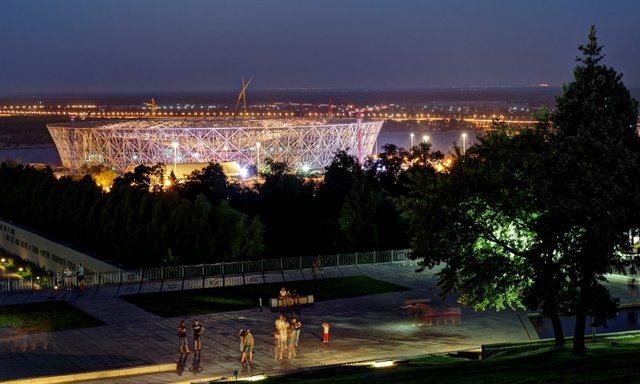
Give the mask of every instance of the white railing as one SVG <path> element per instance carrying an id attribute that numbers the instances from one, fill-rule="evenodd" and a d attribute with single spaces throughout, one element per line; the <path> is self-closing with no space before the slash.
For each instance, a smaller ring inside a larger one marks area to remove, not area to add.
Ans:
<path id="1" fill-rule="evenodd" d="M 138 286 L 137 292 L 146 291 L 178 290 L 265 282 L 265 274 L 274 274 L 295 271 L 310 270 L 315 265 L 316 269 L 327 268 L 337 268 L 361 265 L 403 263 L 409 262 L 411 249 L 376 251 L 314 256 L 304 256 L 291 258 L 269 259 L 208 264 L 142 268 L 137 270 L 94 273 L 86 276 L 84 282 L 85 287 L 118 286 L 115 295 L 133 293 L 131 287 Z M 34 280 L 30 279 L 0 278 L 0 292 L 15 292 L 44 289 L 55 289 L 55 280 L 53 276 L 45 276 Z M 158 288 L 141 289 L 144 284 L 148 285 L 155 284 Z M 73 286 L 77 287 L 77 277 L 73 276 Z M 120 286 L 126 286 L 130 288 L 120 292 Z"/>

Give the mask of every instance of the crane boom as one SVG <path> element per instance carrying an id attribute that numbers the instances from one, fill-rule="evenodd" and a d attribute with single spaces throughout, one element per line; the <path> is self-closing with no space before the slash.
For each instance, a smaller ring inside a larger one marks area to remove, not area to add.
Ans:
<path id="1" fill-rule="evenodd" d="M 156 114 L 157 105 L 154 98 L 152 98 L 150 102 L 144 102 L 143 104 L 146 106 L 151 107 L 151 111 L 150 115 L 153 116 L 157 115 Z"/>
<path id="2" fill-rule="evenodd" d="M 238 110 L 240 103 L 241 100 L 245 101 L 244 102 L 244 111 L 246 114 L 246 91 L 248 87 L 252 80 L 252 78 L 249 78 L 249 79 L 245 85 L 244 78 L 242 80 L 242 89 L 238 96 L 236 105 L 234 111 L 234 117 L 238 115 Z"/>

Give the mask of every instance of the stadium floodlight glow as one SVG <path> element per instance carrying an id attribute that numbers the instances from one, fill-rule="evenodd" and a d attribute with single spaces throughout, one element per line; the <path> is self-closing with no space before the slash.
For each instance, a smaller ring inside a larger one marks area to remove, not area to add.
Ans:
<path id="1" fill-rule="evenodd" d="M 244 167 L 242 167 L 239 172 L 240 173 L 240 177 L 245 178 L 248 176 L 248 169 Z"/>
<path id="2" fill-rule="evenodd" d="M 49 123 L 47 127 L 59 153 L 63 166 L 70 169 L 73 155 L 76 168 L 82 165 L 102 165 L 122 173 L 129 165 L 166 163 L 177 163 L 179 148 L 182 155 L 180 159 L 181 163 L 236 162 L 242 167 L 261 164 L 268 155 L 275 161 L 287 163 L 293 172 L 301 171 L 304 166 L 314 169 L 322 169 L 330 163 L 337 151 L 343 150 L 353 157 L 358 155 L 358 129 L 355 119 L 327 118 L 267 118 L 261 119 L 223 118 L 166 118 L 116 121 L 75 121 L 72 137 L 69 123 Z M 361 142 L 363 156 L 371 154 L 383 122 L 379 120 L 361 122 Z"/>

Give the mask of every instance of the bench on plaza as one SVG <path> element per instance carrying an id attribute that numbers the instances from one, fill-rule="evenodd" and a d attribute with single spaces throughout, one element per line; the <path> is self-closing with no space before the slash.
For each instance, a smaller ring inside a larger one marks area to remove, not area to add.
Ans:
<path id="1" fill-rule="evenodd" d="M 301 305 L 314 304 L 314 295 L 301 295 L 296 299 L 291 298 L 287 301 L 292 304 L 287 306 L 286 300 L 282 298 L 270 298 L 270 307 L 273 308 L 293 306 Z"/>

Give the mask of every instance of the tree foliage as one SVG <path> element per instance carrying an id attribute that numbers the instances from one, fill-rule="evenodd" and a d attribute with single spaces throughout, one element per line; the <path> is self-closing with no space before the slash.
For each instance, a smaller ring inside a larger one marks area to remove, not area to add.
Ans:
<path id="1" fill-rule="evenodd" d="M 607 297 L 602 293 L 606 273 L 623 270 L 631 260 L 622 254 L 629 248 L 629 229 L 638 227 L 638 198 L 640 175 L 640 144 L 636 127 L 638 116 L 637 101 L 633 99 L 621 80 L 622 76 L 612 69 L 602 64 L 602 47 L 598 45 L 595 28 L 591 26 L 587 44 L 578 46 L 582 54 L 574 71 L 574 80 L 564 86 L 564 93 L 557 100 L 557 108 L 551 118 L 557 129 L 552 139 L 548 162 L 548 173 L 543 186 L 543 196 L 547 205 L 547 222 L 560 239 L 560 251 L 577 296 L 574 351 L 579 354 L 584 353 L 584 334 L 586 314 L 595 314 L 591 304 L 595 298 Z"/>
<path id="2" fill-rule="evenodd" d="M 479 308 L 525 307 L 541 310 L 552 318 L 557 344 L 564 344 L 564 338 L 558 315 L 564 311 L 576 313 L 574 353 L 584 353 L 585 316 L 591 315 L 596 323 L 602 324 L 615 313 L 616 304 L 603 284 L 607 274 L 633 265 L 635 259 L 626 257 L 624 253 L 629 249 L 629 230 L 638 227 L 640 180 L 640 148 L 636 126 L 638 115 L 637 102 L 633 100 L 616 72 L 600 63 L 603 57 L 593 27 L 589 33 L 589 43 L 578 47 L 583 54 L 574 72 L 575 80 L 564 86 L 564 94 L 557 99 L 557 110 L 549 117 L 543 114 L 537 127 L 514 134 L 499 124 L 464 155 L 460 156 L 448 174 L 408 173 L 410 194 L 398 200 L 410 221 L 414 254 L 426 268 L 445 262 L 439 277 L 444 293 L 461 292 L 460 302 Z"/>

